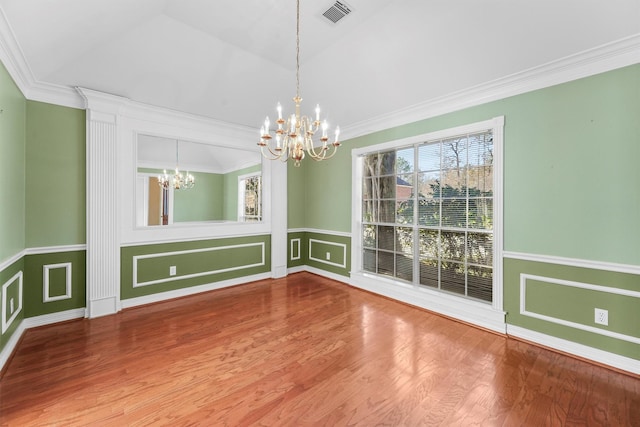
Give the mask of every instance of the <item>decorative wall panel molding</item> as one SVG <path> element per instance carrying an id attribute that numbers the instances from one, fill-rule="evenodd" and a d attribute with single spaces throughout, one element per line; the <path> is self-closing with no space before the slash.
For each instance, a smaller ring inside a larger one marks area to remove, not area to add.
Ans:
<path id="1" fill-rule="evenodd" d="M 43 266 L 43 301 L 44 303 L 68 299 L 72 298 L 72 264 L 69 262 L 66 263 L 50 264 Z M 65 269 L 65 293 L 61 295 L 51 295 L 50 271 L 55 269 Z"/>
<path id="2" fill-rule="evenodd" d="M 640 337 L 632 336 L 605 329 L 571 321 L 539 313 L 527 308 L 527 287 L 528 281 L 532 281 L 541 282 L 557 286 L 565 286 L 582 289 L 600 292 L 607 294 L 621 295 L 638 299 L 638 305 L 640 308 L 640 292 L 623 289 L 602 286 L 560 279 L 520 273 L 520 307 L 519 311 L 521 315 L 538 319 L 573 328 L 582 330 L 601 335 L 630 342 L 636 344 L 640 344 Z"/>
<path id="3" fill-rule="evenodd" d="M 2 285 L 2 297 L 0 301 L 2 303 L 1 316 L 2 316 L 1 320 L 2 334 L 4 334 L 8 329 L 22 310 L 23 306 L 23 272 L 19 271 Z M 8 291 L 10 286 L 17 283 L 18 289 L 18 301 L 9 299 Z"/>

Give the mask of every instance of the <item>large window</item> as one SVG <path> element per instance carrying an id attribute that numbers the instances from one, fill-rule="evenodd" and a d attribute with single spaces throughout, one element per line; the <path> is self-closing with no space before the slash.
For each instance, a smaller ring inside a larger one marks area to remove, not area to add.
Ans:
<path id="1" fill-rule="evenodd" d="M 359 155 L 358 177 L 361 203 L 358 239 L 360 243 L 359 268 L 362 272 L 390 278 L 422 287 L 485 302 L 493 302 L 494 292 L 495 190 L 494 130 L 486 128 L 449 136 L 445 131 L 438 138 L 407 141 L 375 147 Z"/>

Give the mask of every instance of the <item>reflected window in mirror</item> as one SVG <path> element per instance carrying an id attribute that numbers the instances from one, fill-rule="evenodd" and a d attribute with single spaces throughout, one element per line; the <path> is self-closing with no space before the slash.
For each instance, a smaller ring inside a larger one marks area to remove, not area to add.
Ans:
<path id="1" fill-rule="evenodd" d="M 262 178 L 261 173 L 252 173 L 254 174 L 243 175 L 238 178 L 238 199 L 239 203 L 238 208 L 238 221 L 243 222 L 247 222 L 262 221 Z"/>

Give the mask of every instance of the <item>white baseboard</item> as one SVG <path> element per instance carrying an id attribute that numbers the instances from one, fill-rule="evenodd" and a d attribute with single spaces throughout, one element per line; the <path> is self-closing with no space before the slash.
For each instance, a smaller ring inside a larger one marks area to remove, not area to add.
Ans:
<path id="1" fill-rule="evenodd" d="M 304 266 L 292 267 L 287 270 L 289 274 L 291 274 L 305 271 L 335 280 L 346 284 L 350 284 L 348 277 L 337 274 L 320 269 L 311 266 L 303 265 Z"/>
<path id="2" fill-rule="evenodd" d="M 169 300 L 175 298 L 187 296 L 209 291 L 260 280 L 268 279 L 272 277 L 271 272 L 258 274 L 206 284 L 180 289 L 163 292 L 145 296 L 122 300 L 121 305 L 122 309 L 158 302 Z"/>
<path id="3" fill-rule="evenodd" d="M 56 313 L 48 314 L 27 318 L 23 320 L 23 324 L 26 330 L 27 329 L 57 323 L 80 318 L 84 318 L 86 314 L 86 308 L 79 308 Z"/>
<path id="4" fill-rule="evenodd" d="M 629 358 L 605 351 L 566 340 L 512 325 L 507 325 L 507 334 L 516 337 L 550 348 L 554 349 L 602 364 L 616 368 L 633 374 L 640 375 L 640 360 Z"/>
<path id="5" fill-rule="evenodd" d="M 22 320 L 0 353 L 0 372 L 4 367 L 4 366 L 11 356 L 17 345 L 20 339 L 26 328 Z"/>

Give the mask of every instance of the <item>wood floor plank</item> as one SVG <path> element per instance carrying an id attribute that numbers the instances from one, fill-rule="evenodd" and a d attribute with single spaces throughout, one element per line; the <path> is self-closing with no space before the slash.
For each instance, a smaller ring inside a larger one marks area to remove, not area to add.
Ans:
<path id="1" fill-rule="evenodd" d="M 640 379 L 466 325 L 305 272 L 276 280 L 267 280 L 131 309 L 103 318 L 72 321 L 26 331 L 0 382 L 0 426 L 60 425 L 69 426 L 227 425 L 231 426 L 452 425 L 512 426 L 517 425 L 589 425 L 640 426 Z"/>

